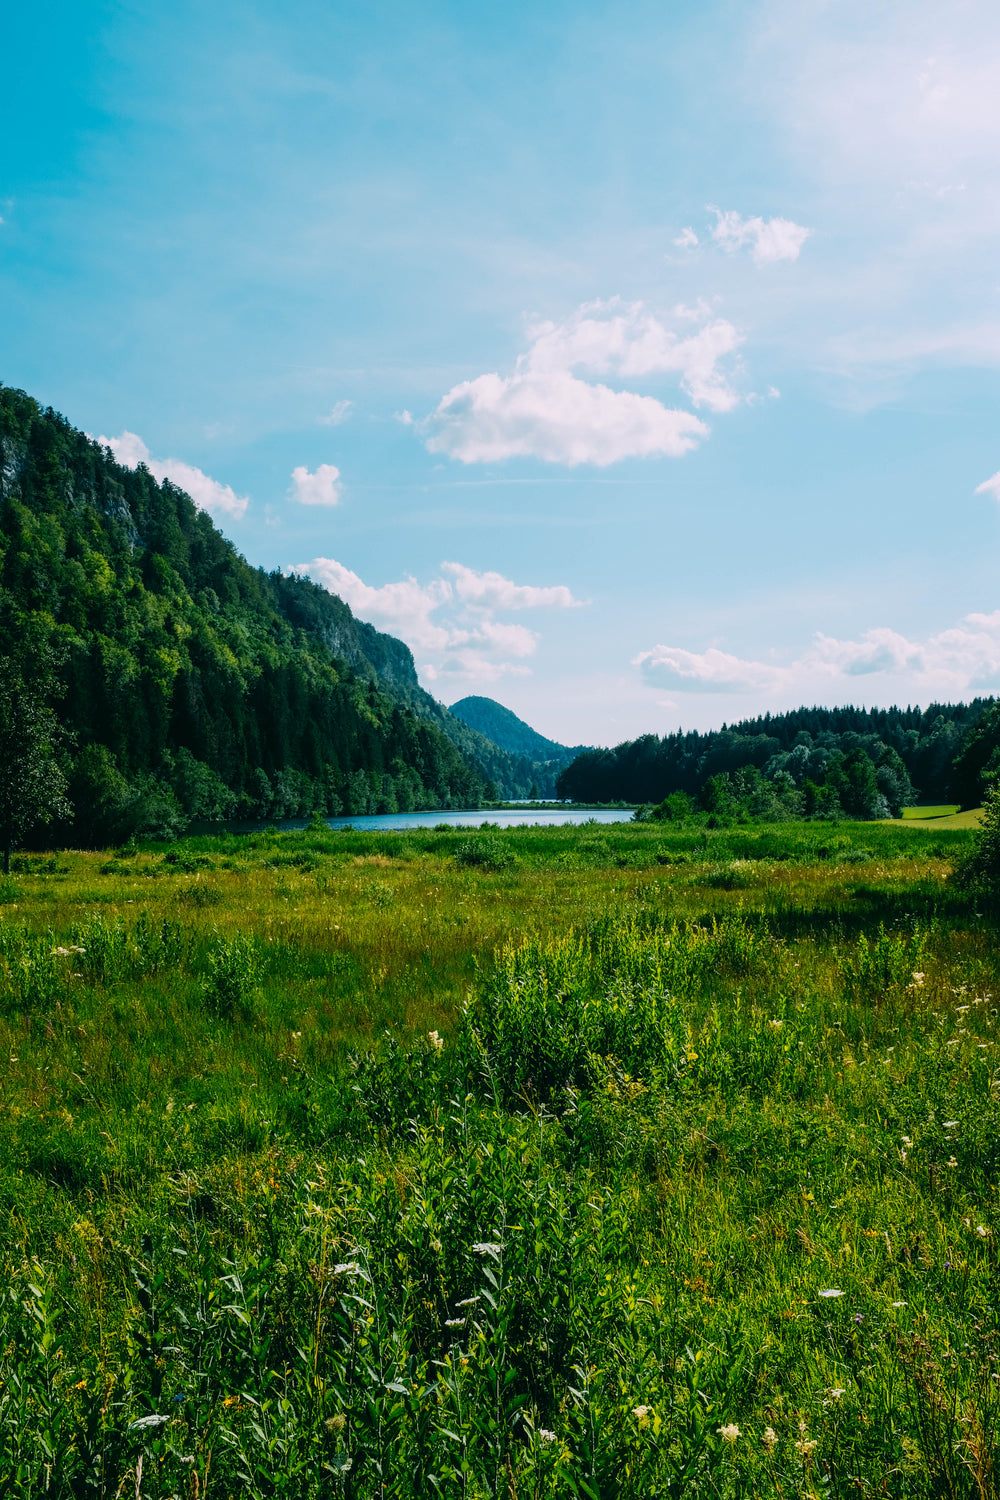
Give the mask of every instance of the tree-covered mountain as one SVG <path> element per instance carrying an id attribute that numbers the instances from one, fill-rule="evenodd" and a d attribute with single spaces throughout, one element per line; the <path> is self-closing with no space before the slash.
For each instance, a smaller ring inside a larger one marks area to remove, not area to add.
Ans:
<path id="1" fill-rule="evenodd" d="M 315 809 L 352 814 L 427 806 L 473 805 L 499 790 L 517 796 L 521 785 L 514 760 L 451 715 L 419 688 L 409 648 L 354 618 L 347 604 L 306 579 L 252 568 L 183 491 L 140 466 L 132 471 L 59 415 L 21 392 L 0 385 L 0 652 L 29 684 L 35 662 L 54 662 L 45 691 L 65 731 L 61 753 L 76 817 L 62 836 L 99 841 L 144 826 L 177 826 L 186 818 L 303 816 Z"/>
<path id="2" fill-rule="evenodd" d="M 869 782 L 893 806 L 911 799 L 934 804 L 952 798 L 974 806 L 982 799 L 982 775 L 1000 767 L 1000 709 L 992 698 L 977 698 L 968 704 L 932 705 L 926 709 L 803 708 L 779 715 L 769 714 L 714 731 L 643 736 L 611 748 L 584 751 L 558 776 L 560 795 L 580 800 L 622 800 L 657 804 L 678 791 L 697 797 L 713 778 L 756 770 L 757 780 L 803 794 L 830 785 L 837 795 L 825 805 L 860 805 Z M 823 797 L 813 797 L 815 811 L 824 811 Z M 982 720 L 984 728 L 978 736 L 973 733 Z M 975 748 L 965 755 L 967 743 Z M 877 786 L 879 773 L 885 786 Z"/>
<path id="3" fill-rule="evenodd" d="M 551 762 L 567 763 L 588 747 L 568 747 L 545 738 L 510 710 L 495 700 L 480 696 L 468 696 L 451 705 L 449 711 L 509 753 L 524 757 L 533 762 L 547 764 Z"/>

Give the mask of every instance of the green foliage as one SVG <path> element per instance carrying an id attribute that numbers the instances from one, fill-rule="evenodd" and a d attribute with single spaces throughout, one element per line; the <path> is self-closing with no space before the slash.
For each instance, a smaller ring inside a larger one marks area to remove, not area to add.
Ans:
<path id="1" fill-rule="evenodd" d="M 161 854 L 133 841 L 113 860 L 77 853 L 20 862 L 17 907 L 0 924 L 0 1040 L 5 1108 L 0 1124 L 0 1492 L 29 1496 L 252 1496 L 263 1500 L 586 1497 L 880 1495 L 892 1500 L 992 1496 L 999 1416 L 995 1241 L 1000 1228 L 1000 1102 L 995 1084 L 1000 974 L 993 923 L 947 880 L 947 858 L 973 843 L 969 835 L 875 824 L 703 826 L 689 821 L 528 830 L 507 836 L 518 862 L 499 883 L 454 862 L 455 833 L 416 829 L 403 837 L 309 831 L 191 839 Z M 744 876 L 735 890 L 704 879 L 727 868 Z"/>
<path id="2" fill-rule="evenodd" d="M 986 792 L 981 820 L 974 834 L 972 844 L 963 858 L 957 861 L 954 878 L 958 885 L 973 892 L 991 903 L 996 903 L 1000 896 L 1000 783 L 994 782 Z"/>
<path id="3" fill-rule="evenodd" d="M 515 856 L 508 840 L 500 832 L 484 831 L 462 841 L 454 850 L 454 860 L 458 866 L 468 868 L 478 868 L 490 871 L 501 871 L 509 869 L 515 862 Z"/>
<path id="4" fill-rule="evenodd" d="M 44 646 L 33 651 L 28 641 L 18 658 L 0 656 L 0 836 L 4 873 L 9 875 L 12 850 L 32 831 L 70 813 L 65 795 L 67 780 L 56 751 L 63 738 L 55 713 L 46 700 L 55 693 L 53 656 Z"/>
<path id="5" fill-rule="evenodd" d="M 864 817 L 897 816 L 902 807 L 917 799 L 915 787 L 927 801 L 943 800 L 951 794 L 954 760 L 959 751 L 970 763 L 974 788 L 962 793 L 965 805 L 976 806 L 981 798 L 979 777 L 982 765 L 999 742 L 997 708 L 992 699 L 977 699 L 966 705 L 932 705 L 927 709 L 805 708 L 744 722 L 715 731 L 646 735 L 610 749 L 585 750 L 558 776 L 559 795 L 582 801 L 629 801 L 657 804 L 675 791 L 695 797 L 711 778 L 758 771 L 769 783 L 805 794 L 807 815 Z M 874 789 L 867 765 L 855 757 L 864 754 L 874 767 Z M 887 811 L 878 810 L 877 796 L 884 798 Z M 789 803 L 793 815 L 801 816 L 802 808 Z M 982 745 L 982 749 L 961 750 L 968 737 L 968 746 Z"/>
<path id="6" fill-rule="evenodd" d="M 485 780 L 442 731 L 451 724 L 443 710 L 419 689 L 409 649 L 355 620 L 345 603 L 305 579 L 251 569 L 188 496 L 167 481 L 159 485 L 145 467 L 127 470 L 84 435 L 22 393 L 0 386 L 0 441 L 7 465 L 0 503 L 0 629 L 7 641 L 28 641 L 24 662 L 53 661 L 59 723 L 78 747 L 67 768 L 76 813 L 63 801 L 57 730 L 46 683 L 36 691 L 22 664 L 18 683 L 0 689 L 0 737 L 13 798 L 5 813 L 9 840 L 57 819 L 57 837 L 91 844 L 172 833 L 192 820 L 307 816 L 313 811 L 364 813 L 400 807 L 478 805 Z M 474 750 L 478 737 L 456 721 L 453 732 Z"/>

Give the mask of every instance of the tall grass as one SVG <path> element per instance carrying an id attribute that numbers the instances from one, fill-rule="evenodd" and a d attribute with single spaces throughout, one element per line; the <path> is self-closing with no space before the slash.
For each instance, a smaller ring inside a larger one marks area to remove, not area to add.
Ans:
<path id="1" fill-rule="evenodd" d="M 648 827 L 590 830 L 481 831 L 488 859 L 462 852 L 480 834 L 304 835 L 194 841 L 116 858 L 62 855 L 55 870 L 26 861 L 0 923 L 4 1116 L 0 1129 L 0 1184 L 6 1221 L 0 1309 L 0 1492 L 33 1496 L 855 1496 L 994 1496 L 1000 1375 L 996 1305 L 1000 1120 L 995 929 L 949 889 L 947 856 L 963 839 L 872 826 L 672 836 Z"/>

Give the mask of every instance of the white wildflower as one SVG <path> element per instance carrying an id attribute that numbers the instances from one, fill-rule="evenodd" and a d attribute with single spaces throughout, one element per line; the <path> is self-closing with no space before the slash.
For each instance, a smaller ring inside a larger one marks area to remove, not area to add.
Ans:
<path id="1" fill-rule="evenodd" d="M 556 1440 L 556 1435 L 554 1431 L 548 1429 L 540 1428 L 538 1431 L 538 1437 L 545 1442 L 552 1442 Z"/>
<path id="2" fill-rule="evenodd" d="M 440 1053 L 444 1047 L 444 1042 L 437 1030 L 432 1030 L 427 1033 L 427 1039 L 433 1050 Z"/>
<path id="3" fill-rule="evenodd" d="M 987 1238 L 988 1232 L 985 1227 L 981 1225 L 977 1225 L 975 1231 L 976 1235 L 982 1238 Z"/>
<path id="4" fill-rule="evenodd" d="M 488 1255 L 498 1260 L 503 1247 L 501 1243 L 491 1242 L 481 1242 L 475 1244 L 471 1247 L 473 1253 L 480 1255 Z"/>
<path id="5" fill-rule="evenodd" d="M 740 1430 L 737 1424 L 731 1423 L 718 1427 L 717 1432 L 727 1444 L 735 1444 L 740 1436 Z"/>
<path id="6" fill-rule="evenodd" d="M 356 1275 L 361 1274 L 361 1266 L 356 1262 L 336 1263 L 332 1271 L 334 1275 Z"/>
<path id="7" fill-rule="evenodd" d="M 818 1291 L 818 1296 L 827 1299 L 838 1298 L 846 1294 L 841 1290 L 834 1288 L 826 1288 Z"/>
<path id="8" fill-rule="evenodd" d="M 769 1426 L 765 1428 L 761 1441 L 768 1454 L 772 1454 L 777 1442 L 777 1435 L 773 1427 Z"/>

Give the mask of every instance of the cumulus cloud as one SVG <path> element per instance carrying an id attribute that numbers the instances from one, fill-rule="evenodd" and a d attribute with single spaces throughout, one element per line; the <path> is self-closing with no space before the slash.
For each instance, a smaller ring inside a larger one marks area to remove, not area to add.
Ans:
<path id="1" fill-rule="evenodd" d="M 717 221 L 711 232 L 712 238 L 726 250 L 731 252 L 747 246 L 755 263 L 759 266 L 798 259 L 802 246 L 813 231 L 786 218 L 776 217 L 766 220 L 758 216 L 743 219 L 737 211 L 724 211 L 713 208 Z"/>
<path id="2" fill-rule="evenodd" d="M 585 463 L 603 467 L 629 457 L 680 456 L 692 449 L 710 430 L 693 412 L 667 406 L 657 398 L 583 378 L 601 376 L 630 381 L 665 375 L 674 377 L 693 404 L 717 413 L 731 410 L 740 400 L 721 364 L 743 341 L 736 328 L 725 319 L 706 317 L 707 309 L 675 308 L 675 319 L 689 324 L 693 317 L 706 319 L 700 328 L 679 333 L 641 303 L 614 299 L 584 304 L 562 323 L 542 322 L 528 329 L 530 345 L 508 377 L 491 372 L 453 386 L 424 425 L 428 448 L 468 463 L 496 461 L 520 455 L 572 466 Z"/>
<path id="3" fill-rule="evenodd" d="M 633 663 L 639 666 L 644 678 L 649 684 L 676 690 L 700 692 L 742 692 L 757 689 L 766 690 L 780 683 L 780 673 L 762 663 L 745 660 L 713 648 L 703 653 L 693 653 L 681 648 L 659 645 L 635 657 Z"/>
<path id="4" fill-rule="evenodd" d="M 441 569 L 452 578 L 455 595 L 465 603 L 483 608 L 514 610 L 541 607 L 553 607 L 566 608 L 579 607 L 582 601 L 576 600 L 566 585 L 543 587 L 516 584 L 494 571 L 479 573 L 459 563 L 444 562 Z"/>
<path id="5" fill-rule="evenodd" d="M 992 495 L 994 499 L 1000 500 L 1000 470 L 998 472 L 978 486 L 976 486 L 975 494 L 988 494 Z"/>
<path id="6" fill-rule="evenodd" d="M 755 694 L 763 701 L 803 702 L 857 699 L 859 678 L 865 678 L 865 696 L 872 701 L 924 701 L 955 699 L 971 693 L 1000 689 L 1000 612 L 970 614 L 955 626 L 916 642 L 887 627 L 874 628 L 853 639 L 840 639 L 818 633 L 809 649 L 787 663 L 740 658 L 711 647 L 702 654 L 660 644 L 632 659 L 646 684 L 659 690 L 705 693 Z"/>
<path id="7" fill-rule="evenodd" d="M 117 437 L 98 436 L 96 441 L 103 446 L 109 448 L 117 461 L 124 466 L 135 469 L 142 462 L 159 482 L 167 479 L 188 493 L 197 506 L 213 515 L 224 515 L 240 518 L 245 514 L 249 501 L 249 497 L 237 495 L 232 488 L 213 479 L 198 468 L 176 459 L 157 459 L 152 457 L 146 444 L 138 435 L 126 430 Z"/>
<path id="8" fill-rule="evenodd" d="M 580 605 L 566 586 L 520 585 L 494 571 L 478 572 L 454 561 L 442 563 L 439 576 L 424 585 L 412 577 L 379 586 L 371 586 L 337 560 L 317 557 L 299 569 L 345 600 L 359 617 L 402 638 L 417 655 L 420 674 L 429 683 L 445 678 L 486 684 L 508 674 L 525 675 L 531 670 L 524 662 L 535 653 L 540 635 L 522 624 L 497 618 L 500 613 L 536 608 L 571 608 Z"/>
<path id="9" fill-rule="evenodd" d="M 297 466 L 292 473 L 292 482 L 289 493 L 291 499 L 301 504 L 313 506 L 334 506 L 340 502 L 340 473 L 336 465 L 322 464 L 312 473 L 304 466 Z"/>

